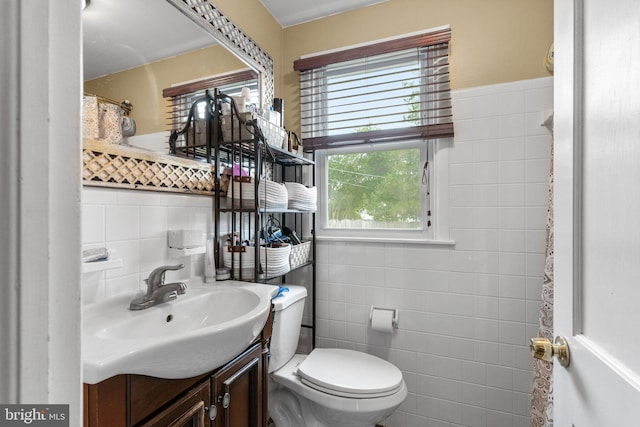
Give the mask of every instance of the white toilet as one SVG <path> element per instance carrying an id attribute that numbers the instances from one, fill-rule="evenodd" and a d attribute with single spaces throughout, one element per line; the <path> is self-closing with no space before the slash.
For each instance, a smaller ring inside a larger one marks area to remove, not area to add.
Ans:
<path id="1" fill-rule="evenodd" d="M 273 300 L 275 309 L 273 330 L 270 348 L 271 356 L 269 364 L 270 379 L 269 388 L 269 414 L 277 427 L 372 427 L 387 418 L 397 409 L 407 396 L 407 389 L 400 370 L 392 364 L 380 358 L 361 352 L 342 349 L 315 349 L 308 355 L 295 354 L 298 342 L 306 292 L 304 287 L 287 285 L 289 290 Z"/>

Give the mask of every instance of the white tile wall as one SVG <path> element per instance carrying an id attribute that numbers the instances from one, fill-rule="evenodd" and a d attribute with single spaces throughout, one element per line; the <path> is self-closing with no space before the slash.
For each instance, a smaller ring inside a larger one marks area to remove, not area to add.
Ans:
<path id="1" fill-rule="evenodd" d="M 553 103 L 552 79 L 546 78 L 456 91 L 452 94 L 456 135 L 450 155 L 449 181 L 450 225 L 456 247 L 434 247 L 394 244 L 318 242 L 317 341 L 319 346 L 352 348 L 371 353 L 391 361 L 401 368 L 409 388 L 409 396 L 400 409 L 384 423 L 391 427 L 453 427 L 523 427 L 529 425 L 529 402 L 532 364 L 528 349 L 528 338 L 536 335 L 544 258 L 545 220 L 551 137 L 547 129 L 540 126 Z M 367 328 L 370 305 L 400 308 L 400 329 L 393 335 L 380 334 Z"/>
<path id="2" fill-rule="evenodd" d="M 183 263 L 185 268 L 177 272 L 167 272 L 167 280 L 177 280 L 203 274 L 204 262 L 203 254 L 185 258 L 171 258 L 167 243 L 167 230 L 180 228 L 200 230 L 212 236 L 212 197 L 196 196 L 167 193 L 112 189 L 84 186 L 82 192 L 82 235 L 83 249 L 94 247 L 105 247 L 116 252 L 114 256 L 123 260 L 123 268 L 83 274 L 83 303 L 87 304 L 122 293 L 144 289 L 143 281 L 154 268 L 163 265 Z"/>
<path id="3" fill-rule="evenodd" d="M 551 136 L 540 124 L 552 106 L 552 80 L 548 78 L 455 91 L 453 95 L 456 137 L 449 158 L 450 231 L 457 244 L 453 248 L 390 244 L 318 242 L 317 325 L 318 345 L 359 349 L 390 360 L 402 369 L 410 394 L 399 410 L 384 423 L 390 427 L 528 427 L 531 362 L 526 340 L 536 334 L 544 257 L 545 219 Z M 84 304 L 140 288 L 151 270 L 159 265 L 182 262 L 186 269 L 169 275 L 169 281 L 203 273 L 203 256 L 190 259 L 171 259 L 166 244 L 166 230 L 181 228 L 199 229 L 212 234 L 212 201 L 210 197 L 84 187 L 82 194 L 82 248 L 104 246 L 115 250 L 124 263 L 123 268 L 83 275 L 83 300 Z M 368 315 L 371 304 L 401 309 L 399 332 L 388 336 L 368 329 Z"/>

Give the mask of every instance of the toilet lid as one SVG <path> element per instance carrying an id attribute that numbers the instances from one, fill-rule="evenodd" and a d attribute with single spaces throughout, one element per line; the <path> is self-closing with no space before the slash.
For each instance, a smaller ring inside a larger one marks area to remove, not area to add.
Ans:
<path id="1" fill-rule="evenodd" d="M 380 358 L 361 352 L 343 349 L 314 349 L 298 367 L 297 373 L 301 381 L 308 386 L 320 391 L 339 396 L 357 398 L 371 398 L 387 396 L 394 393 L 401 387 L 403 379 L 401 371 L 394 365 Z"/>

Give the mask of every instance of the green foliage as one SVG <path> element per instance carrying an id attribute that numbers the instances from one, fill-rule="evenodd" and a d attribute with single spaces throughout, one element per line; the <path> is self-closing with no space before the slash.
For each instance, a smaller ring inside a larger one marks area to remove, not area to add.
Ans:
<path id="1" fill-rule="evenodd" d="M 341 154 L 329 156 L 328 160 L 329 220 L 354 220 L 369 219 L 380 222 L 411 223 L 420 222 L 420 149 L 414 148 L 383 151 L 373 151 L 366 153 Z M 404 117 L 405 122 L 415 125 L 420 125 L 420 93 L 417 89 L 404 99 L 408 109 Z M 370 125 L 354 130 L 359 133 L 377 130 L 374 126 Z M 405 82 L 406 87 L 412 86 L 413 82 Z"/>
<path id="2" fill-rule="evenodd" d="M 403 99 L 409 107 L 409 112 L 404 115 L 403 119 L 407 122 L 411 123 L 414 125 L 420 125 L 421 121 L 420 116 L 420 91 L 416 90 L 408 97 Z M 407 87 L 414 85 L 414 82 L 405 82 L 403 85 Z"/>
<path id="3" fill-rule="evenodd" d="M 329 156 L 329 174 L 328 178 L 329 188 L 329 219 L 372 219 L 376 221 L 403 222 L 411 223 L 419 220 L 420 204 L 420 152 L 418 148 L 396 150 L 334 155 Z"/>

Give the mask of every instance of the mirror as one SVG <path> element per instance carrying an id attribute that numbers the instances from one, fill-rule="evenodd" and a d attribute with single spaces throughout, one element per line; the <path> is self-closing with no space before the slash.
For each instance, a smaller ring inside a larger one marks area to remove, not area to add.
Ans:
<path id="1" fill-rule="evenodd" d="M 250 67 L 259 72 L 262 99 L 270 102 L 273 97 L 273 61 L 262 49 L 215 8 L 211 3 L 194 0 L 137 0 L 133 2 L 126 0 L 93 0 L 83 12 L 85 91 L 119 102 L 126 99 L 134 105 L 130 116 L 136 121 L 136 135 L 143 135 L 167 131 L 167 102 L 162 96 L 162 90 L 173 85 Z M 228 34 L 218 43 L 215 37 L 219 34 Z M 221 33 L 220 26 L 225 28 Z"/>

